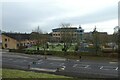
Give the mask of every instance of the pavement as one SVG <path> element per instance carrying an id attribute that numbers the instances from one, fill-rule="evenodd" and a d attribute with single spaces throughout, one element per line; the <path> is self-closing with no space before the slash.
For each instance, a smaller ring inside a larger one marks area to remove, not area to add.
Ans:
<path id="1" fill-rule="evenodd" d="M 44 56 L 38 55 L 30 55 L 19 53 L 13 53 L 6 51 L 2 51 L 0 54 L 2 53 L 2 60 L 0 60 L 1 64 L 2 62 L 2 67 L 5 68 L 11 68 L 27 70 L 40 72 L 44 72 L 56 74 L 69 76 L 76 77 L 80 77 L 97 78 L 117 78 L 118 76 L 118 62 L 101 61 L 89 61 L 82 59 L 84 60 L 67 60 L 64 58 L 49 56 L 47 56 L 47 59 L 44 59 Z M 38 59 L 39 57 L 39 61 Z"/>

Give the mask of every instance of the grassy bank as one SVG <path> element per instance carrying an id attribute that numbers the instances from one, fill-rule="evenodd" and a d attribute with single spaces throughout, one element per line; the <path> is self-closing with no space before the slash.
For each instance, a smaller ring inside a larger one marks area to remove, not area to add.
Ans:
<path id="1" fill-rule="evenodd" d="M 61 76 L 52 74 L 40 73 L 33 72 L 20 70 L 8 69 L 2 69 L 2 77 L 5 78 L 67 78 L 65 79 L 69 78 L 73 79 L 71 77 Z"/>
<path id="2" fill-rule="evenodd" d="M 2 76 L 2 69 L 0 67 L 0 79 Z"/>

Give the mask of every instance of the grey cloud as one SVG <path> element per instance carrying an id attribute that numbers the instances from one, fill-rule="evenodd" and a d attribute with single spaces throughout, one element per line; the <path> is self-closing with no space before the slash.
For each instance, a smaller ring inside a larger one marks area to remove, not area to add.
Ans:
<path id="1" fill-rule="evenodd" d="M 61 19 L 54 21 L 53 21 L 50 23 L 55 25 L 54 26 L 58 27 L 58 25 L 62 22 L 64 22 L 74 24 L 86 24 L 100 22 L 106 21 L 114 19 L 117 19 L 118 18 L 118 14 L 117 7 L 113 6 L 111 6 L 104 9 L 100 10 L 98 10 L 98 11 L 84 16 L 80 16 L 69 18 Z M 52 26 L 51 27 L 52 29 Z"/>
<path id="2" fill-rule="evenodd" d="M 60 7 L 56 5 L 51 3 L 50 4 L 48 3 L 46 4 L 42 3 L 44 4 L 39 4 L 39 2 L 36 6 L 35 4 L 32 8 L 32 4 L 30 7 L 29 3 L 3 3 L 2 14 L 3 12 L 3 20 L 2 18 L 3 26 L 3 30 L 12 31 L 29 32 L 31 32 L 33 28 L 31 27 L 34 27 L 29 24 L 39 22 L 44 22 L 45 19 L 49 17 L 62 15 L 67 13 L 71 11 L 65 10 L 65 9 Z M 54 20 L 46 21 L 46 25 L 41 26 L 41 24 L 40 26 L 44 31 L 48 31 L 50 32 L 52 28 L 58 27 L 60 23 L 65 22 L 67 22 L 73 24 L 85 24 L 99 22 L 108 20 L 112 19 L 117 18 L 117 10 L 115 6 L 110 6 L 102 10 L 98 10 L 97 12 L 91 13 L 83 16 L 71 17 L 67 18 L 67 17 L 59 19 L 59 18 Z M 39 25 L 39 24 L 35 24 L 38 25 Z"/>
<path id="3" fill-rule="evenodd" d="M 110 20 L 119 18 L 118 17 L 117 8 L 113 6 L 109 6 L 111 7 L 108 7 L 102 10 L 98 10 L 98 11 L 84 16 L 80 16 L 72 18 L 66 19 L 66 21 L 71 22 L 75 24 L 79 23 L 82 24 L 94 23 L 99 22 Z"/>
<path id="4" fill-rule="evenodd" d="M 3 21 L 2 19 L 3 25 L 3 29 L 8 30 L 16 30 L 25 31 L 29 30 L 26 28 L 29 28 L 31 23 L 37 22 L 41 22 L 45 19 L 51 16 L 53 16 L 57 14 L 63 14 L 61 13 L 65 10 L 62 11 L 62 9 L 58 7 L 55 7 L 55 5 L 51 5 L 47 4 L 48 5 L 42 4 L 38 5 L 38 8 L 36 5 L 36 8 L 31 9 L 32 7 L 28 4 L 30 3 L 21 3 L 16 2 L 12 3 L 3 3 L 2 14 L 3 12 Z M 31 8 L 28 7 L 30 6 Z"/>

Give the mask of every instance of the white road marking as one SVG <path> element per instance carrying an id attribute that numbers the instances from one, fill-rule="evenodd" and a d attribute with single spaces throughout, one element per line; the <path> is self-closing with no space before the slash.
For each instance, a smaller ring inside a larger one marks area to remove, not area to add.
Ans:
<path id="1" fill-rule="evenodd" d="M 102 66 L 99 68 L 102 69 L 104 67 Z"/>
<path id="2" fill-rule="evenodd" d="M 74 64 L 73 67 L 75 67 L 79 64 Z"/>
<path id="3" fill-rule="evenodd" d="M 117 68 L 114 70 L 118 70 L 118 66 Z"/>
<path id="4" fill-rule="evenodd" d="M 29 68 L 33 70 L 43 71 L 54 72 L 56 72 L 56 69 L 49 69 L 37 68 Z"/>
<path id="5" fill-rule="evenodd" d="M 57 62 L 59 63 L 55 62 L 51 62 L 53 63 L 48 63 L 55 66 L 57 65 L 58 66 L 63 66 L 64 64 L 65 63 L 61 63 Z"/>
<path id="6" fill-rule="evenodd" d="M 45 62 L 40 62 L 36 64 L 41 64 Z"/>
<path id="7" fill-rule="evenodd" d="M 118 70 L 118 67 L 106 66 L 101 66 L 100 69 L 105 70 Z"/>
<path id="8" fill-rule="evenodd" d="M 44 60 L 39 60 L 36 62 L 40 62 Z"/>
<path id="9" fill-rule="evenodd" d="M 78 64 L 74 64 L 73 67 L 82 68 L 86 68 L 90 69 L 87 67 L 91 66 L 89 65 Z"/>
<path id="10" fill-rule="evenodd" d="M 86 68 L 87 68 L 91 65 L 86 65 L 85 69 Z"/>

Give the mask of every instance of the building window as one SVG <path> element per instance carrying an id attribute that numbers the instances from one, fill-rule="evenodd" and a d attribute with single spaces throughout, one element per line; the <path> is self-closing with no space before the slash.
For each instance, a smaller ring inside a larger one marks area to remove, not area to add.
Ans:
<path id="1" fill-rule="evenodd" d="M 17 44 L 17 47 L 19 47 L 19 44 Z"/>
<path id="2" fill-rule="evenodd" d="M 7 44 L 5 44 L 5 48 L 7 48 Z"/>
<path id="3" fill-rule="evenodd" d="M 6 41 L 7 41 L 6 37 L 5 40 Z"/>

